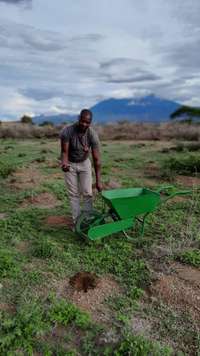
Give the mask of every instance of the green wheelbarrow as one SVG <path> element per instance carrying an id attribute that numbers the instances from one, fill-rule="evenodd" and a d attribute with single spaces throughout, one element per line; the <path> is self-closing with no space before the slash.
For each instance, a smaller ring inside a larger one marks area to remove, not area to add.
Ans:
<path id="1" fill-rule="evenodd" d="M 77 220 L 75 230 L 78 235 L 84 238 L 95 241 L 114 233 L 123 232 L 127 238 L 128 236 L 125 230 L 132 228 L 138 220 L 141 225 L 141 234 L 143 237 L 144 231 L 144 227 L 145 221 L 148 215 L 157 209 L 158 209 L 161 204 L 174 197 L 180 195 L 189 195 L 193 192 L 191 190 L 177 191 L 171 186 L 164 186 L 154 191 L 146 188 L 138 188 L 116 189 L 104 191 L 101 192 L 101 196 L 104 202 L 102 211 L 93 210 L 89 212 L 82 212 Z"/>

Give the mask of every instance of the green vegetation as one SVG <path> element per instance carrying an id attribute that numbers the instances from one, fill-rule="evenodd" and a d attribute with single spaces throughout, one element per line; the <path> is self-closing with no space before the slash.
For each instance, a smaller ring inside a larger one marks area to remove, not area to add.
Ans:
<path id="1" fill-rule="evenodd" d="M 195 118 L 198 122 L 200 118 L 200 108 L 196 108 L 187 106 L 182 106 L 170 115 L 171 119 L 175 119 L 180 118 L 185 122 L 191 122 L 189 123 L 195 122 Z"/>
<path id="2" fill-rule="evenodd" d="M 16 167 L 16 166 L 7 162 L 0 162 L 0 177 L 6 178 L 8 176 L 15 171 Z"/>
<path id="3" fill-rule="evenodd" d="M 187 155 L 189 156 L 179 157 L 171 157 L 166 160 L 163 165 L 163 169 L 167 169 L 173 172 L 173 171 L 179 174 L 189 174 L 200 173 L 200 157 L 199 157 L 195 155 Z"/>
<path id="4" fill-rule="evenodd" d="M 33 124 L 32 119 L 31 117 L 27 115 L 23 115 L 20 120 L 21 123 L 26 124 Z"/>
<path id="5" fill-rule="evenodd" d="M 118 346 L 117 350 L 114 353 L 115 356 L 127 355 L 146 356 L 150 355 L 161 356 L 168 356 L 172 355 L 172 351 L 170 348 L 166 347 L 162 347 L 158 344 L 157 344 L 145 339 L 144 337 L 131 335 L 127 335 L 121 342 Z"/>
<path id="6" fill-rule="evenodd" d="M 76 326 L 81 328 L 82 329 L 86 329 L 91 325 L 91 321 L 89 315 L 86 313 L 81 311 L 71 303 L 67 302 L 63 299 L 61 299 L 53 304 L 49 312 L 49 315 L 50 321 L 66 326 L 72 323 Z"/>
<path id="7" fill-rule="evenodd" d="M 196 267 L 200 267 L 200 250 L 198 249 L 192 249 L 194 250 L 189 250 L 182 253 L 178 256 L 178 259 L 182 262 L 188 264 L 189 264 Z"/>
<path id="8" fill-rule="evenodd" d="M 122 233 L 111 236 L 97 243 L 87 243 L 79 238 L 63 223 L 59 223 L 70 211 L 62 173 L 59 169 L 57 160 L 59 155 L 57 141 L 51 140 L 10 140 L 4 139 L 1 146 L 0 191 L 1 198 L 0 223 L 0 355 L 32 355 L 36 354 L 51 355 L 136 355 L 140 356 L 151 355 L 189 354 L 190 348 L 195 356 L 200 352 L 197 321 L 185 316 L 185 312 L 181 310 L 177 311 L 174 305 L 169 309 L 153 290 L 156 272 L 168 273 L 170 267 L 178 259 L 179 263 L 188 263 L 199 268 L 199 228 L 200 198 L 198 189 L 194 189 L 193 195 L 179 200 L 171 200 L 148 217 L 144 237 L 139 237 L 139 222 L 129 234 L 134 240 L 128 241 Z M 197 169 L 193 170 L 193 166 L 199 167 L 200 155 L 197 148 L 190 149 L 187 142 L 183 143 L 184 148 L 179 150 L 171 150 L 169 142 L 104 142 L 102 146 L 103 160 L 102 176 L 105 189 L 111 189 L 117 186 L 128 187 L 149 187 L 153 189 L 163 185 L 168 185 L 167 176 L 163 175 L 163 166 L 173 177 L 174 189 L 188 189 L 186 176 L 183 184 L 177 180 L 176 174 L 195 175 L 196 180 L 200 177 Z M 86 293 L 77 292 L 69 294 L 69 278 L 81 270 L 96 273 L 101 281 L 94 292 L 97 297 L 93 298 L 93 289 Z M 137 317 L 151 323 L 150 333 L 134 332 L 133 319 Z M 59 205 L 46 204 L 46 208 L 34 203 L 34 199 L 44 193 L 48 204 L 48 196 L 58 200 Z M 101 211 L 103 203 L 98 195 L 95 200 L 95 208 Z M 52 223 L 51 217 L 58 219 L 58 223 Z M 169 149 L 164 155 L 161 149 Z M 195 155 L 189 155 L 189 151 L 195 151 Z M 181 252 L 177 258 L 177 251 Z"/>

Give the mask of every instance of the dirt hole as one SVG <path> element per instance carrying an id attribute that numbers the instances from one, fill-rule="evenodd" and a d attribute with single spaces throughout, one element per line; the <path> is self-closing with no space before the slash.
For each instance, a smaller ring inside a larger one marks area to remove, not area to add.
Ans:
<path id="1" fill-rule="evenodd" d="M 96 274 L 88 272 L 87 272 L 84 271 L 76 273 L 73 277 L 70 278 L 69 282 L 72 287 L 76 290 L 79 291 L 83 291 L 86 293 L 87 293 L 89 289 L 95 289 L 97 285 L 99 280 Z"/>

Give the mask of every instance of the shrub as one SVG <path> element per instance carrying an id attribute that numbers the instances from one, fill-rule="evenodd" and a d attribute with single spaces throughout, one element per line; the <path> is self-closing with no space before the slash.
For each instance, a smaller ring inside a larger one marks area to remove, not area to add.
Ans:
<path id="1" fill-rule="evenodd" d="M 163 165 L 163 169 L 167 169 L 171 171 L 173 171 L 177 173 L 182 174 L 199 173 L 200 171 L 200 157 L 194 156 L 195 155 L 190 155 L 190 156 L 175 158 L 176 157 L 171 157 L 165 161 L 164 161 Z"/>
<path id="2" fill-rule="evenodd" d="M 6 162 L 0 161 L 0 176 L 4 178 L 5 178 L 16 170 L 16 168 L 13 164 Z"/>
<path id="3" fill-rule="evenodd" d="M 20 349 L 24 350 L 26 355 L 33 355 L 33 351 L 34 337 L 43 334 L 48 327 L 47 323 L 43 321 L 43 313 L 42 309 L 38 303 L 32 301 L 23 305 L 17 310 L 17 314 L 11 317 L 8 313 L 0 313 L 0 351 L 1 355 L 10 355 L 16 353 L 8 353 L 8 351 L 16 351 Z"/>
<path id="4" fill-rule="evenodd" d="M 54 126 L 54 123 L 50 121 L 45 121 L 40 124 L 38 125 L 41 126 Z"/>
<path id="5" fill-rule="evenodd" d="M 113 354 L 115 356 L 129 355 L 142 356 L 147 356 L 151 355 L 158 356 L 168 356 L 172 355 L 172 351 L 170 348 L 166 347 L 162 347 L 157 343 L 153 343 L 152 341 L 148 340 L 141 336 L 127 335 L 121 342 L 116 349 Z"/>
<path id="6" fill-rule="evenodd" d="M 19 270 L 18 266 L 17 265 L 15 260 L 10 252 L 5 250 L 0 250 L 0 277 L 7 277 L 11 276 L 16 275 L 16 274 Z"/>
<path id="7" fill-rule="evenodd" d="M 60 300 L 55 302 L 54 303 L 49 312 L 49 317 L 50 321 L 58 323 L 65 326 L 73 322 L 74 324 L 82 329 L 85 329 L 90 326 L 91 321 L 89 316 L 87 313 L 80 311 L 77 307 L 63 299 Z"/>
<path id="8" fill-rule="evenodd" d="M 178 256 L 178 258 L 181 262 L 189 264 L 196 267 L 200 267 L 200 250 L 196 249 L 192 250 L 190 250 L 186 251 Z"/>
<path id="9" fill-rule="evenodd" d="M 32 118 L 30 116 L 26 115 L 22 116 L 22 118 L 20 120 L 21 123 L 26 124 L 33 124 Z"/>

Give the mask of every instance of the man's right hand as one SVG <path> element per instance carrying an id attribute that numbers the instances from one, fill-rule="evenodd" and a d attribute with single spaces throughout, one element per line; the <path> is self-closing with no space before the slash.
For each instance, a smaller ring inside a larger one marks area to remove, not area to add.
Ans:
<path id="1" fill-rule="evenodd" d="M 69 164 L 67 163 L 69 162 L 62 162 L 61 167 L 61 168 L 64 172 L 68 172 L 70 168 Z"/>

